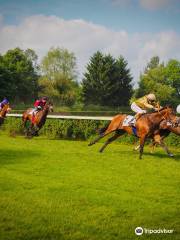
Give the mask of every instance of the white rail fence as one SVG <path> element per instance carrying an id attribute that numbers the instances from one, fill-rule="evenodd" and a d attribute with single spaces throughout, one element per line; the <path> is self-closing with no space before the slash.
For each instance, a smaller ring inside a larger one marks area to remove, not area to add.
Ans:
<path id="1" fill-rule="evenodd" d="M 67 115 L 48 115 L 47 118 L 52 119 L 72 119 L 87 120 L 112 120 L 113 117 L 111 116 L 75 116 L 69 115 L 71 116 Z M 15 114 L 11 113 L 13 114 L 7 114 L 7 117 L 22 117 L 22 114 Z"/>

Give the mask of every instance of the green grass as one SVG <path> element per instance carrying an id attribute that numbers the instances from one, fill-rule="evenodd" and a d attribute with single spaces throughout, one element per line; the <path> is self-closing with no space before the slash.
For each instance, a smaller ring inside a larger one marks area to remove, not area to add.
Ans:
<path id="1" fill-rule="evenodd" d="M 34 239 L 49 240 L 78 239 L 89 240 L 154 239 L 180 239 L 180 230 L 179 226 L 180 206 L 180 152 L 176 149 L 172 150 L 177 156 L 173 159 L 169 158 L 158 148 L 153 155 L 149 153 L 149 149 L 145 147 L 145 153 L 142 160 L 138 160 L 138 153 L 133 152 L 131 145 L 127 146 L 116 143 L 110 145 L 103 154 L 97 153 L 102 143 L 87 148 L 87 142 L 58 140 L 48 140 L 41 137 L 28 140 L 21 137 L 11 138 L 0 134 L 0 240 L 19 240 Z M 159 234 L 136 236 L 134 230 L 138 225 L 147 228 L 175 229 L 173 234 Z"/>

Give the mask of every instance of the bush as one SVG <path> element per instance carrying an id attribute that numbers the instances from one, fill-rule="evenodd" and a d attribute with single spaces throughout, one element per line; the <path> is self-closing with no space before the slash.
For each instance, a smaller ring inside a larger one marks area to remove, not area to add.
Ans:
<path id="1" fill-rule="evenodd" d="M 47 118 L 46 123 L 40 131 L 40 133 L 50 139 L 67 139 L 86 140 L 93 139 L 97 134 L 96 130 L 104 126 L 108 123 L 108 121 L 88 120 L 84 120 L 62 119 L 48 119 Z M 12 117 L 8 117 L 5 121 L 4 125 L 1 126 L 2 129 L 12 136 L 13 136 L 17 134 L 23 135 L 24 131 L 21 118 Z M 178 146 L 180 146 L 180 140 L 179 136 L 176 135 L 171 133 L 166 139 L 166 143 L 169 145 Z M 118 141 L 123 143 L 130 144 L 137 142 L 137 138 L 134 136 L 126 134 L 123 135 L 123 136 L 118 139 Z"/>
<path id="2" fill-rule="evenodd" d="M 11 117 L 10 118 L 6 118 L 4 122 L 4 123 L 1 128 L 5 131 L 11 136 L 16 136 L 14 135 L 20 134 L 20 135 L 24 133 L 24 131 L 21 118 Z"/>

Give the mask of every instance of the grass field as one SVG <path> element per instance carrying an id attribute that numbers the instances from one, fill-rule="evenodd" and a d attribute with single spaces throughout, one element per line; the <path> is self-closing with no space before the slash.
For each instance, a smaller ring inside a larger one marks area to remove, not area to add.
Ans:
<path id="1" fill-rule="evenodd" d="M 115 143 L 109 146 L 103 154 L 98 153 L 101 143 L 87 148 L 87 142 L 56 140 L 48 140 L 41 137 L 28 140 L 21 137 L 11 138 L 0 134 L 0 240 L 19 240 L 33 239 L 50 240 L 76 239 L 90 240 L 153 239 L 180 239 L 180 223 L 179 219 L 180 213 L 180 153 L 177 148 L 172 150 L 177 156 L 173 159 L 168 158 L 158 147 L 154 155 L 149 153 L 149 149 L 145 147 L 145 153 L 142 160 L 138 160 L 138 153 L 132 152 L 132 146 L 122 145 Z M 140 236 L 135 236 L 134 229 L 138 226 L 151 229 L 174 229 L 174 234 L 144 234 Z"/>

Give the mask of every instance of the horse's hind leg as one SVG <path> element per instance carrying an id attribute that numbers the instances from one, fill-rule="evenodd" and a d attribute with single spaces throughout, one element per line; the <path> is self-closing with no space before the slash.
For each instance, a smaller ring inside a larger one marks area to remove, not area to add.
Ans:
<path id="1" fill-rule="evenodd" d="M 168 156 L 173 157 L 174 156 L 170 151 L 166 145 L 163 141 L 163 140 L 160 135 L 156 135 L 154 138 L 155 145 L 157 142 L 164 150 L 168 155 Z"/>
<path id="2" fill-rule="evenodd" d="M 107 146 L 109 144 L 115 140 L 120 136 L 123 134 L 124 134 L 124 132 L 116 131 L 118 132 L 114 132 L 116 133 L 106 141 L 104 145 L 103 145 L 99 151 L 100 152 L 102 153 Z"/>
<path id="3" fill-rule="evenodd" d="M 160 145 L 165 151 L 168 155 L 168 156 L 173 157 L 175 156 L 170 152 L 168 148 L 163 141 L 162 139 L 160 142 Z"/>
<path id="4" fill-rule="evenodd" d="M 105 136 L 106 135 L 102 134 L 100 135 L 95 139 L 88 144 L 88 146 L 90 146 L 94 144 L 99 141 L 99 140 Z"/>

